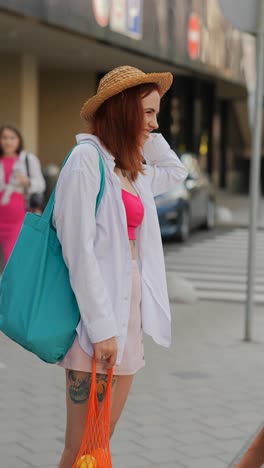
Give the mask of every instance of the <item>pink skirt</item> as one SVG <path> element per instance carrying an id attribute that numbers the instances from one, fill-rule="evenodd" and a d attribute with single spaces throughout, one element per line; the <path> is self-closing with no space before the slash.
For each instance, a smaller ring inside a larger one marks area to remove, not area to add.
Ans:
<path id="1" fill-rule="evenodd" d="M 115 366 L 114 373 L 116 375 L 128 375 L 135 374 L 140 369 L 145 366 L 144 351 L 143 335 L 141 313 L 141 279 L 136 260 L 132 260 L 132 279 L 131 302 L 127 336 L 121 363 Z M 57 364 L 68 369 L 88 372 L 92 372 L 92 359 L 81 347 L 77 336 L 72 346 L 62 361 Z M 97 363 L 97 372 L 105 374 L 107 372 L 101 363 Z"/>
<path id="2" fill-rule="evenodd" d="M 26 213 L 26 209 L 25 200 L 23 195 L 15 192 L 16 193 L 12 193 L 9 204 L 3 205 L 0 203 L 0 248 L 2 249 L 4 258 L 4 265 L 6 264 L 11 254 L 20 232 L 24 219 Z M 3 192 L 0 192 L 0 201 L 3 194 Z"/>

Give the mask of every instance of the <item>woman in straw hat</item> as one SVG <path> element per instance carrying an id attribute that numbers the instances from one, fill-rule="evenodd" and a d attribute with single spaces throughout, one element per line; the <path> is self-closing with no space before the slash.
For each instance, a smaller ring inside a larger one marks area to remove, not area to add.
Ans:
<path id="1" fill-rule="evenodd" d="M 64 359 L 59 364 L 66 369 L 67 421 L 65 449 L 59 466 L 63 468 L 71 467 L 80 445 L 85 423 L 91 376 L 91 367 L 93 353 L 97 361 L 97 388 L 99 401 L 103 401 L 108 369 L 114 366 L 114 377 L 111 414 L 111 435 L 123 410 L 135 373 L 145 365 L 144 357 L 143 332 L 151 336 L 160 345 L 169 347 L 171 339 L 170 314 L 162 245 L 155 203 L 153 197 L 174 187 L 186 178 L 186 169 L 161 135 L 150 133 L 158 128 L 157 119 L 161 98 L 172 85 L 172 73 L 146 73 L 129 66 L 122 66 L 111 71 L 102 78 L 96 94 L 85 103 L 81 111 L 81 116 L 87 123 L 90 132 L 77 136 L 77 145 L 61 172 L 57 185 L 54 212 L 54 222 L 69 272 L 72 286 L 80 308 L 81 320 L 77 329 L 77 338 Z M 99 156 L 103 161 L 106 185 L 95 217 L 96 198 L 100 189 L 101 179 L 99 167 Z"/>

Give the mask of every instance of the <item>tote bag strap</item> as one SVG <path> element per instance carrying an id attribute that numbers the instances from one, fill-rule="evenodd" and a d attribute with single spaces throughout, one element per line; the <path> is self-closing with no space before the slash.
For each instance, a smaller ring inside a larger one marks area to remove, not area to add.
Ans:
<path id="1" fill-rule="evenodd" d="M 87 139 L 72 148 L 67 155 L 63 163 L 62 167 L 65 165 L 70 156 L 72 152 L 79 144 L 83 144 L 88 142 L 97 149 L 99 156 L 99 167 L 101 180 L 100 183 L 100 189 L 98 195 L 97 194 L 96 205 L 95 214 L 96 214 L 102 197 L 104 192 L 105 184 L 105 172 L 103 160 L 99 146 L 95 144 L 92 140 Z M 42 217 L 44 219 L 51 222 L 52 225 L 52 216 L 54 207 L 56 187 L 55 187 L 43 212 Z"/>
<path id="2" fill-rule="evenodd" d="M 96 214 L 102 197 L 104 192 L 105 186 L 105 171 L 104 166 L 102 153 L 100 147 L 91 139 L 85 139 L 87 140 L 83 140 L 80 144 L 83 144 L 88 142 L 91 146 L 93 146 L 97 149 L 99 157 L 99 166 L 101 178 L 100 187 L 99 193 L 98 193 L 96 201 L 96 207 L 95 214 Z"/>

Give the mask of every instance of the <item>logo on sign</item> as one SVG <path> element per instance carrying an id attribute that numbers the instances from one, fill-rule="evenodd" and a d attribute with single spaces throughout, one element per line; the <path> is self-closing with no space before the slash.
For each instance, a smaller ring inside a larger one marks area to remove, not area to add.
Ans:
<path id="1" fill-rule="evenodd" d="M 126 29 L 126 0 L 115 0 L 112 4 L 110 23 L 110 28 L 114 31 L 121 33 L 124 33 Z"/>
<path id="2" fill-rule="evenodd" d="M 111 0 L 93 0 L 93 9 L 95 18 L 98 24 L 102 27 L 106 27 L 109 23 L 111 6 Z"/>
<path id="3" fill-rule="evenodd" d="M 198 15 L 192 13 L 189 18 L 188 25 L 188 32 L 187 36 L 188 44 L 188 53 L 190 57 L 190 58 L 194 60 L 198 58 L 200 53 L 200 21 Z"/>
<path id="4" fill-rule="evenodd" d="M 140 0 L 128 0 L 127 17 L 127 30 L 128 34 L 129 34 L 135 38 L 141 38 L 142 36 L 142 1 Z"/>
<path id="5" fill-rule="evenodd" d="M 112 4 L 110 23 L 110 28 L 114 31 L 126 35 L 135 39 L 140 39 L 142 36 L 142 6 L 143 0 L 115 0 Z"/>

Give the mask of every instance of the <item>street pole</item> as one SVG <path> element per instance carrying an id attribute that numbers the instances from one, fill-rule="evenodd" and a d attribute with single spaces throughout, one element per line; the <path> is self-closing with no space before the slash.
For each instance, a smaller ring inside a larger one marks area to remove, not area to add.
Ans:
<path id="1" fill-rule="evenodd" d="M 254 299 L 254 282 L 255 274 L 256 252 L 257 217 L 258 214 L 260 177 L 260 166 L 262 142 L 262 123 L 264 79 L 264 0 L 259 0 L 259 6 L 257 38 L 257 75 L 253 127 L 252 150 L 250 170 L 250 201 L 249 224 L 248 253 L 247 286 L 247 298 L 245 316 L 245 332 L 244 341 L 251 341 L 252 316 Z"/>

